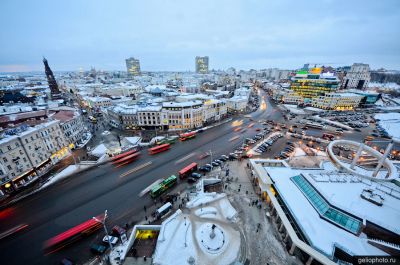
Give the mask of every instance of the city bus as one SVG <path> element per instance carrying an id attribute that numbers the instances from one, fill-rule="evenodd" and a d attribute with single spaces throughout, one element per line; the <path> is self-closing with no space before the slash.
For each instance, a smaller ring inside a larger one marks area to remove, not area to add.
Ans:
<path id="1" fill-rule="evenodd" d="M 114 159 L 113 164 L 119 164 L 123 163 L 124 164 L 129 163 L 135 160 L 140 156 L 140 152 L 136 152 L 127 156 L 125 156 L 117 160 L 115 160 Z"/>
<path id="2" fill-rule="evenodd" d="M 197 163 L 194 163 L 194 162 L 189 165 L 185 167 L 178 172 L 179 174 L 180 179 L 182 179 L 188 177 L 192 172 L 196 171 L 198 167 Z"/>
<path id="3" fill-rule="evenodd" d="M 170 144 L 164 144 L 154 147 L 148 149 L 149 154 L 151 155 L 156 154 L 161 152 L 166 151 L 170 149 Z"/>
<path id="4" fill-rule="evenodd" d="M 196 134 L 196 132 L 190 132 L 188 133 L 184 133 L 179 136 L 180 141 L 185 141 L 189 139 L 195 138 Z"/>
<path id="5" fill-rule="evenodd" d="M 334 135 L 326 133 L 323 133 L 323 134 L 322 138 L 325 139 L 332 141 L 335 139 Z"/>
<path id="6" fill-rule="evenodd" d="M 165 192 L 170 188 L 177 183 L 177 178 L 175 175 L 171 175 L 171 176 L 166 179 L 165 179 L 160 183 L 156 185 L 151 188 L 150 194 L 152 198 L 155 198 L 159 196 Z"/>
<path id="7" fill-rule="evenodd" d="M 102 223 L 97 221 L 93 218 L 88 220 L 52 238 L 48 240 L 44 243 L 44 250 L 46 254 L 49 254 L 57 251 L 71 244 L 80 239 L 93 233 L 102 227 Z M 97 220 L 103 220 L 105 214 L 101 214 L 96 217 Z"/>
<path id="8" fill-rule="evenodd" d="M 115 161 L 125 157 L 128 156 L 129 156 L 135 153 L 137 151 L 135 150 L 132 150 L 125 152 L 115 156 L 110 159 L 114 161 Z"/>
<path id="9" fill-rule="evenodd" d="M 162 206 L 156 210 L 156 215 L 158 219 L 159 219 L 171 210 L 169 209 L 172 209 L 172 204 L 169 202 L 166 203 Z"/>
<path id="10" fill-rule="evenodd" d="M 168 144 L 174 144 L 176 142 L 176 138 L 166 138 L 162 139 L 156 142 L 157 145 Z"/>

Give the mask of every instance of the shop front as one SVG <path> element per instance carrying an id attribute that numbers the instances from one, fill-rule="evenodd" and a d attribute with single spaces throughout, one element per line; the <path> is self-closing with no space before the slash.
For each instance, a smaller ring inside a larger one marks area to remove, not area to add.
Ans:
<path id="1" fill-rule="evenodd" d="M 12 180 L 12 182 L 15 188 L 15 190 L 17 190 L 30 184 L 36 180 L 38 178 L 36 173 L 34 169 L 33 168 L 28 171 L 19 176 L 18 176 Z"/>

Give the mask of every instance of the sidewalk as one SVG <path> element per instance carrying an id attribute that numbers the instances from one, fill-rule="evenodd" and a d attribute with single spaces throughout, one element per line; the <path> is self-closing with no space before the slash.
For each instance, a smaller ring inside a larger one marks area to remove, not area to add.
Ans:
<path id="1" fill-rule="evenodd" d="M 11 194 L 7 197 L 0 201 L 0 209 L 6 207 L 11 203 L 13 203 L 28 196 L 34 192 L 39 190 L 48 180 L 50 178 L 59 172 L 60 172 L 69 166 L 74 164 L 74 158 L 77 163 L 82 160 L 88 158 L 87 154 L 86 149 L 75 149 L 72 154 L 66 157 L 53 166 L 46 172 L 43 175 L 39 176 L 37 180 L 27 186 L 20 189 L 13 194 Z"/>
<path id="2" fill-rule="evenodd" d="M 262 200 L 260 195 L 255 189 L 256 187 L 251 178 L 251 173 L 247 166 L 248 160 L 233 161 L 226 164 L 229 169 L 229 176 L 225 177 L 225 172 L 223 172 L 223 176 L 225 192 L 236 210 L 238 211 L 238 225 L 243 231 L 246 242 L 247 256 L 251 264 L 302 264 L 299 260 L 289 254 L 286 250 L 285 246 L 279 238 L 277 229 L 270 222 L 266 217 L 266 213 L 268 209 L 268 205 Z M 230 182 L 227 178 L 232 179 Z"/>

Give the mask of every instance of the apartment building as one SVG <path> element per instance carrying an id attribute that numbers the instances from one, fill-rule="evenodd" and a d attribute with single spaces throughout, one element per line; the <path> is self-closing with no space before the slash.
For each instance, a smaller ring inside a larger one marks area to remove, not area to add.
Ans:
<path id="1" fill-rule="evenodd" d="M 10 192 L 30 183 L 37 179 L 37 177 L 44 173 L 54 164 L 69 154 L 68 144 L 60 125 L 60 121 L 54 120 L 32 127 L 22 126 L 18 128 L 10 130 L 0 138 L 0 189 L 3 192 Z"/>

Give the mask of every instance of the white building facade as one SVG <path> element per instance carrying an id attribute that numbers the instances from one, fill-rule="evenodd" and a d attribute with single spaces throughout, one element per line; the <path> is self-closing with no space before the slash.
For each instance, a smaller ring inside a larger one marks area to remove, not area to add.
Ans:
<path id="1" fill-rule="evenodd" d="M 343 84 L 342 85 L 343 89 L 365 89 L 367 88 L 370 81 L 370 68 L 368 64 L 356 63 L 354 64 L 353 64 L 350 70 L 346 75 L 343 80 Z"/>

